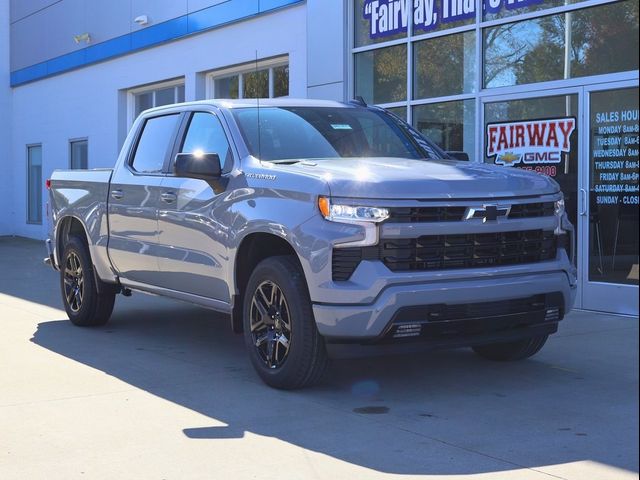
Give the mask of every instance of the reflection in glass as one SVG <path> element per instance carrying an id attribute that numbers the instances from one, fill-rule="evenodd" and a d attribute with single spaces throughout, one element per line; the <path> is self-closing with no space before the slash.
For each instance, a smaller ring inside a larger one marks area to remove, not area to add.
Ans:
<path id="1" fill-rule="evenodd" d="M 224 99 L 239 99 L 239 78 L 238 74 L 233 76 L 216 79 L 214 81 L 215 98 Z"/>
<path id="2" fill-rule="evenodd" d="M 274 98 L 281 97 L 289 95 L 289 65 L 282 65 L 284 66 L 273 67 L 273 94 Z"/>
<path id="3" fill-rule="evenodd" d="M 27 157 L 28 163 L 28 176 L 27 180 L 28 194 L 27 217 L 28 223 L 34 223 L 38 224 L 42 223 L 42 191 L 43 187 L 42 180 L 42 147 L 38 145 L 28 147 Z"/>
<path id="4" fill-rule="evenodd" d="M 356 96 L 362 96 L 367 103 L 381 104 L 407 100 L 407 46 L 404 44 L 361 53 L 355 55 L 355 84 Z"/>
<path id="5" fill-rule="evenodd" d="M 638 70 L 638 1 L 632 0 L 498 26 L 483 30 L 484 72 L 484 85 L 488 88 L 499 87 L 632 70 Z"/>
<path id="6" fill-rule="evenodd" d="M 417 42 L 414 47 L 414 98 L 427 98 L 475 92 L 475 31 L 471 31 L 460 34 L 446 36 Z"/>
<path id="7" fill-rule="evenodd" d="M 243 98 L 269 98 L 269 69 L 264 69 L 262 70 L 254 71 L 243 74 Z"/>
<path id="8" fill-rule="evenodd" d="M 71 153 L 70 166 L 71 169 L 88 169 L 88 143 L 85 139 L 80 141 L 74 141 L 70 143 L 70 149 Z"/>
<path id="9" fill-rule="evenodd" d="M 415 106 L 413 112 L 413 122 L 415 127 L 428 138 L 446 151 L 464 151 L 472 158 L 475 151 L 475 100 L 464 100 Z"/>
<path id="10" fill-rule="evenodd" d="M 636 88 L 591 93 L 590 98 L 590 109 L 589 168 L 590 172 L 589 207 L 589 281 L 639 285 L 639 278 L 639 198 L 638 133 L 639 129 L 638 106 L 639 96 Z"/>
<path id="11" fill-rule="evenodd" d="M 487 129 L 487 124 L 501 122 L 513 122 L 549 118 L 578 117 L 578 95 L 568 95 L 490 103 L 485 104 L 485 126 L 484 130 L 485 154 L 484 160 L 488 163 L 494 163 L 495 157 L 486 157 Z M 578 125 L 570 136 L 570 153 L 562 153 L 562 160 L 557 164 L 550 163 L 530 164 L 518 163 L 513 166 L 506 166 L 503 168 L 523 168 L 551 176 L 558 182 L 565 196 L 565 203 L 568 217 L 577 230 L 577 193 L 578 171 Z"/>
<path id="12" fill-rule="evenodd" d="M 373 44 L 396 39 L 406 37 L 406 29 L 398 33 L 391 35 L 375 36 L 372 38 L 371 24 L 369 18 L 365 17 L 364 12 L 364 8 L 365 0 L 353 0 L 354 16 L 353 15 L 355 25 L 354 32 L 354 44 L 356 47 Z"/>

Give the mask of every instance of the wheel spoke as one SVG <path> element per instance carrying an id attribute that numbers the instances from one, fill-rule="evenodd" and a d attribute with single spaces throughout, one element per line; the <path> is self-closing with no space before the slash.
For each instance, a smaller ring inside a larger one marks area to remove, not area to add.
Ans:
<path id="1" fill-rule="evenodd" d="M 260 347 L 267 341 L 268 341 L 268 332 L 264 332 L 258 336 L 255 341 L 255 346 L 259 348 Z"/>
<path id="2" fill-rule="evenodd" d="M 283 346 L 284 348 L 288 350 L 289 346 L 289 341 L 287 337 L 283 334 L 280 334 L 277 339 L 277 342 Z"/>

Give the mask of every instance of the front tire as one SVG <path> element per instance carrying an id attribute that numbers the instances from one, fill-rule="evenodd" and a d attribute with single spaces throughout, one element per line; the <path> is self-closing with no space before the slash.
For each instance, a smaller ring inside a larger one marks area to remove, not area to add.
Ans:
<path id="1" fill-rule="evenodd" d="M 546 342 L 548 335 L 543 335 L 512 342 L 473 346 L 472 348 L 476 354 L 484 358 L 494 361 L 516 361 L 528 358 L 539 352 Z"/>
<path id="2" fill-rule="evenodd" d="M 111 286 L 100 281 L 94 274 L 93 264 L 86 243 L 78 237 L 72 236 L 66 244 L 63 252 L 60 273 L 60 281 L 63 303 L 68 316 L 73 324 L 79 326 L 98 326 L 106 324 L 111 316 L 115 299 L 115 289 Z M 99 286 L 95 282 L 100 282 Z"/>
<path id="3" fill-rule="evenodd" d="M 316 327 L 304 274 L 295 258 L 291 256 L 275 256 L 262 261 L 256 266 L 248 282 L 243 304 L 243 315 L 244 337 L 253 367 L 264 382 L 274 388 L 290 390 L 310 386 L 320 381 L 329 365 L 324 342 Z"/>

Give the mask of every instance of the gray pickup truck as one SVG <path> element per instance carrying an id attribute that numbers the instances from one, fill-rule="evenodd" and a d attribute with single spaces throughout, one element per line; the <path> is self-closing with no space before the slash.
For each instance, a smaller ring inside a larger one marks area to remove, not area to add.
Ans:
<path id="1" fill-rule="evenodd" d="M 321 378 L 333 353 L 349 347 L 374 352 L 422 347 L 472 347 L 479 355 L 494 360 L 519 360 L 537 353 L 575 302 L 576 272 L 572 259 L 573 229 L 565 214 L 562 192 L 551 178 L 522 170 L 454 160 L 402 120 L 383 109 L 354 103 L 284 99 L 257 101 L 204 101 L 149 109 L 135 121 L 114 168 L 85 171 L 55 171 L 49 181 L 50 222 L 47 260 L 59 272 L 64 306 L 73 324 L 84 326 L 104 325 L 111 315 L 116 294 L 130 295 L 133 289 L 191 302 L 229 315 L 233 331 L 244 334 L 251 361 L 260 377 L 272 387 L 290 389 L 311 385 Z"/>

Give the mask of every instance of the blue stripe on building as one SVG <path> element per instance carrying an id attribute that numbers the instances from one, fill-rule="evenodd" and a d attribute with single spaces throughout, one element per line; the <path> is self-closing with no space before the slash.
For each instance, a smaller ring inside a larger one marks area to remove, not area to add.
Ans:
<path id="1" fill-rule="evenodd" d="M 13 87 L 72 70 L 137 51 L 242 20 L 274 10 L 303 2 L 305 0 L 228 0 L 228 1 L 121 36 L 27 67 L 11 72 L 10 82 Z"/>

